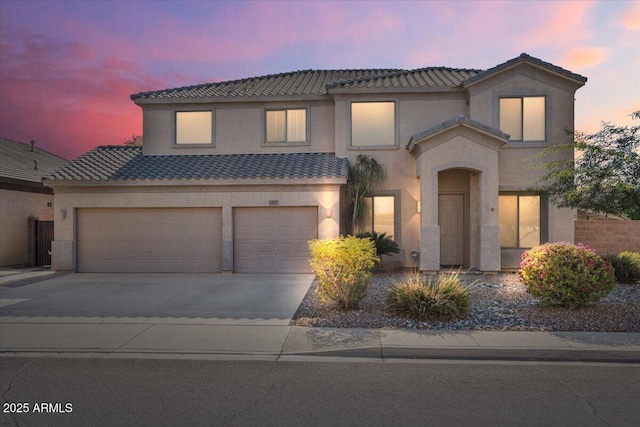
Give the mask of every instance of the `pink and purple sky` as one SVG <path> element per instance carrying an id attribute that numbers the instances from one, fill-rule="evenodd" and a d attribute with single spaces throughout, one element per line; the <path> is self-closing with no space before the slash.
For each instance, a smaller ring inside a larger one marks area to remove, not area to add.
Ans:
<path id="1" fill-rule="evenodd" d="M 142 134 L 142 111 L 128 98 L 131 93 L 304 69 L 351 68 L 412 68 L 438 66 L 488 69 L 524 52 L 583 75 L 590 80 L 576 94 L 576 129 L 589 132 L 599 129 L 601 121 L 630 125 L 629 113 L 640 109 L 640 1 L 465 1 L 331 1 L 272 2 L 226 1 L 36 1 L 4 0 L 0 2 L 0 136 L 24 142 L 34 139 L 40 147 L 71 160 L 98 145 L 120 144 L 135 134 Z"/>

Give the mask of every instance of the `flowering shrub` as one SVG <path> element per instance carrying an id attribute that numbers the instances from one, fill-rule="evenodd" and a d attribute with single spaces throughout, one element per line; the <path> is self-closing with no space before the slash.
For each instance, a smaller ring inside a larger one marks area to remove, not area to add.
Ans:
<path id="1" fill-rule="evenodd" d="M 368 238 L 357 238 L 352 236 L 344 237 L 340 236 L 332 239 L 314 240 L 308 242 L 311 254 L 310 264 L 318 279 L 318 285 L 316 292 L 322 302 L 334 301 L 340 309 L 349 310 L 357 307 L 366 294 L 366 290 L 373 267 L 379 259 L 376 255 L 374 242 Z"/>
<path id="2" fill-rule="evenodd" d="M 562 243 L 548 243 L 531 249 L 523 254 L 519 273 L 521 281 L 527 286 L 527 292 L 542 299 L 545 303 L 559 304 L 574 308 L 598 301 L 609 293 L 615 284 L 614 273 L 611 264 L 603 259 L 587 246 Z"/>

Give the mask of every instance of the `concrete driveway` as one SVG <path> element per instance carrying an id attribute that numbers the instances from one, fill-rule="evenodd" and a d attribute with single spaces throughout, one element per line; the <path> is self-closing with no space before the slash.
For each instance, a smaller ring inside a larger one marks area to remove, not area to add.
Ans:
<path id="1" fill-rule="evenodd" d="M 221 274 L 71 274 L 17 288 L 0 288 L 0 322 L 5 323 L 131 323 L 283 326 L 288 325 L 313 280 L 311 274 L 263 275 Z"/>

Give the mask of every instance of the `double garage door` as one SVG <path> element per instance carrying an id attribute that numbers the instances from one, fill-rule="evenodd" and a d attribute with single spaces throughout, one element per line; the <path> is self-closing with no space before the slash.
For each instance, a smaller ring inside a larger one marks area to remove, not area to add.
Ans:
<path id="1" fill-rule="evenodd" d="M 219 272 L 222 268 L 222 214 L 220 208 L 134 208 L 128 209 L 78 209 L 76 226 L 77 248 L 77 271 L 82 272 Z M 234 271 L 238 273 L 296 273 L 309 271 L 307 241 L 317 237 L 317 207 L 273 207 L 269 208 L 234 208 Z"/>

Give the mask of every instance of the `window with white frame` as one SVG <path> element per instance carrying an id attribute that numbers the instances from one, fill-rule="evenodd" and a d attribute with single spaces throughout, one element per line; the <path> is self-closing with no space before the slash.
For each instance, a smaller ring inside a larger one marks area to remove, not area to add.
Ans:
<path id="1" fill-rule="evenodd" d="M 284 109 L 280 110 L 266 110 L 266 143 L 289 142 L 305 142 L 307 139 L 307 109 Z"/>
<path id="2" fill-rule="evenodd" d="M 181 145 L 187 145 L 212 144 L 212 130 L 213 128 L 212 111 L 185 111 L 183 112 L 176 112 L 175 116 L 176 126 L 176 144 Z"/>
<path id="3" fill-rule="evenodd" d="M 541 244 L 541 201 L 539 195 L 499 195 L 499 220 L 501 235 L 501 247 L 506 248 L 530 248 Z"/>
<path id="4" fill-rule="evenodd" d="M 386 101 L 382 102 L 351 102 L 351 146 L 356 147 L 360 147 L 395 146 L 395 102 L 391 101 Z"/>
<path id="5" fill-rule="evenodd" d="M 530 97 L 508 97 L 500 98 L 500 129 L 504 132 L 510 135 L 510 141 L 542 141 L 546 140 L 545 133 L 545 96 L 532 96 Z"/>
<path id="6" fill-rule="evenodd" d="M 372 197 L 364 197 L 363 199 L 366 209 L 366 215 L 362 232 L 371 232 L 375 231 L 379 233 L 385 233 L 390 237 L 395 236 L 395 196 L 374 196 Z"/>

